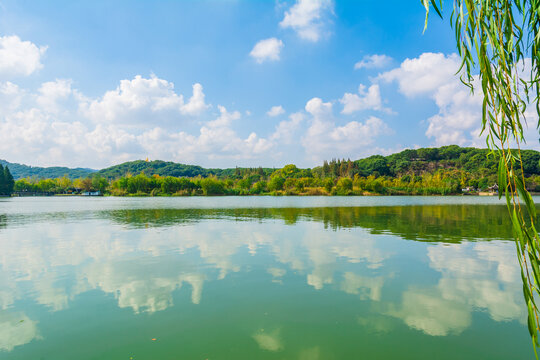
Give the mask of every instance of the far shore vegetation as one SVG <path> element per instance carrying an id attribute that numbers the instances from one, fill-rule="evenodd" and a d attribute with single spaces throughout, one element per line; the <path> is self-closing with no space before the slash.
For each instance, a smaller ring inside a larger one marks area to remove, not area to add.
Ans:
<path id="1" fill-rule="evenodd" d="M 498 160 L 485 149 L 465 148 L 453 145 L 436 148 L 425 148 L 410 150 L 387 156 L 377 155 L 354 161 L 344 159 L 327 161 L 321 166 L 310 169 L 301 169 L 292 164 L 279 169 L 262 168 L 206 169 L 201 167 L 161 161 L 133 161 L 97 171 L 80 178 L 71 178 L 67 175 L 51 178 L 26 177 L 12 182 L 14 195 L 61 195 L 94 194 L 120 196 L 184 196 L 217 195 L 440 195 L 491 193 L 497 192 L 497 170 Z M 530 191 L 540 192 L 540 153 L 531 149 L 522 152 L 526 185 Z"/>

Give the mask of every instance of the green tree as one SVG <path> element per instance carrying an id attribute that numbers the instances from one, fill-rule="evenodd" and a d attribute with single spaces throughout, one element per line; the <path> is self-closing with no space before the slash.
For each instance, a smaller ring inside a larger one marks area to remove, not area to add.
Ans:
<path id="1" fill-rule="evenodd" d="M 214 177 L 208 177 L 201 180 L 200 183 L 204 195 L 221 195 L 225 193 L 225 190 L 224 183 Z"/>
<path id="2" fill-rule="evenodd" d="M 0 166 L 0 195 L 6 195 L 7 190 L 7 186 L 4 172 L 4 168 L 1 163 Z"/>
<path id="3" fill-rule="evenodd" d="M 10 195 L 13 193 L 15 181 L 7 165 L 6 165 L 3 170 L 3 176 L 1 181 L 2 183 L 3 191 L 5 195 Z"/>
<path id="4" fill-rule="evenodd" d="M 328 193 L 331 193 L 332 189 L 334 186 L 334 180 L 330 178 L 325 178 L 323 182 L 323 186 Z"/>
<path id="5" fill-rule="evenodd" d="M 283 177 L 279 176 L 273 176 L 268 183 L 267 188 L 268 186 L 268 190 L 273 191 L 283 190 L 283 185 L 284 187 L 285 180 Z"/>
<path id="6" fill-rule="evenodd" d="M 267 185 L 268 184 L 264 181 L 261 181 L 254 183 L 251 191 L 254 194 L 259 194 L 265 191 L 266 191 Z"/>
<path id="7" fill-rule="evenodd" d="M 94 189 L 101 192 L 101 194 L 105 193 L 105 192 L 109 185 L 108 181 L 104 178 L 99 175 L 97 175 L 92 178 L 92 185 L 93 189 Z"/>
<path id="8" fill-rule="evenodd" d="M 336 185 L 337 190 L 339 195 L 346 195 L 353 191 L 353 180 L 347 177 L 344 177 L 339 179 Z"/>
<path id="9" fill-rule="evenodd" d="M 290 164 L 285 166 L 280 170 L 280 171 L 283 177 L 288 178 L 294 177 L 298 174 L 299 170 L 294 164 Z"/>
<path id="10" fill-rule="evenodd" d="M 82 190 L 86 192 L 88 192 L 92 190 L 92 179 L 88 177 L 89 178 L 84 178 L 80 180 L 80 185 Z"/>

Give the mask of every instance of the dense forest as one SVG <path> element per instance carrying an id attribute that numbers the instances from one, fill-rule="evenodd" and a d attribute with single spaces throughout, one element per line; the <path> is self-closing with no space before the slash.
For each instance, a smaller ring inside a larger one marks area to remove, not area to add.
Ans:
<path id="1" fill-rule="evenodd" d="M 496 172 L 498 159 L 485 149 L 466 148 L 454 145 L 437 148 L 426 148 L 407 150 L 387 156 L 377 155 L 355 161 L 334 159 L 312 169 L 301 169 L 292 164 L 279 169 L 259 168 L 207 169 L 201 167 L 161 161 L 132 161 L 111 167 L 74 179 L 67 174 L 61 177 L 43 179 L 28 177 L 16 181 L 14 190 L 20 193 L 43 192 L 59 194 L 72 194 L 91 191 L 114 195 L 175 195 L 179 196 L 198 195 L 359 195 L 381 194 L 394 195 L 440 195 L 496 191 Z M 540 192 L 540 152 L 525 149 L 522 154 L 527 187 L 532 191 Z"/>
<path id="2" fill-rule="evenodd" d="M 185 177 L 193 177 L 202 176 L 200 177 L 216 176 L 220 178 L 231 177 L 235 176 L 239 172 L 248 170 L 244 168 L 222 169 L 208 169 L 193 165 L 188 165 L 158 160 L 150 161 L 138 160 L 124 163 L 100 170 L 95 175 L 110 179 L 114 179 L 131 174 L 137 174 L 144 173 L 150 176 L 157 175 L 162 176 Z M 257 171 L 264 175 L 269 175 L 276 169 L 258 168 Z"/>

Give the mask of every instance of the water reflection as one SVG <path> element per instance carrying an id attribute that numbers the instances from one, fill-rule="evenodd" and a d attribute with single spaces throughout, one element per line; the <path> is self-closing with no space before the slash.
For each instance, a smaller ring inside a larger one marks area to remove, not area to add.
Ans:
<path id="1" fill-rule="evenodd" d="M 13 350 L 17 346 L 26 344 L 36 338 L 39 338 L 37 327 L 37 323 L 21 312 L 10 313 L 10 312 L 4 310 L 0 310 L 0 350 L 9 351 Z"/>
<path id="2" fill-rule="evenodd" d="M 401 304 L 390 304 L 388 315 L 402 319 L 409 326 L 435 336 L 461 333 L 470 325 L 472 312 L 477 310 L 486 311 L 493 320 L 498 321 L 518 320 L 524 323 L 525 315 L 519 279 L 519 268 L 514 265 L 513 243 L 506 242 L 493 245 L 484 243 L 437 246 L 428 248 L 429 266 L 442 274 L 437 284 L 429 287 L 413 285 L 403 292 Z"/>
<path id="3" fill-rule="evenodd" d="M 39 337 L 38 324 L 23 313 L 29 301 L 44 307 L 49 314 L 69 309 L 76 300 L 96 290 L 113 298 L 118 309 L 129 309 L 134 316 L 156 314 L 172 308 L 188 307 L 179 294 L 185 294 L 192 306 L 219 305 L 220 291 L 234 291 L 221 288 L 219 284 L 233 284 L 247 302 L 254 296 L 253 286 L 271 288 L 285 298 L 296 291 L 306 305 L 324 295 L 329 299 L 351 298 L 357 304 L 349 310 L 356 314 L 355 306 L 365 312 L 355 317 L 356 326 L 369 332 L 391 333 L 398 323 L 424 335 L 435 336 L 459 335 L 474 324 L 474 312 L 486 313 L 493 322 L 523 321 L 525 317 L 520 288 L 519 269 L 515 263 L 513 244 L 507 241 L 466 241 L 508 238 L 505 206 L 450 205 L 364 208 L 245 209 L 213 210 L 149 209 L 100 211 L 89 216 L 62 214 L 59 222 L 51 214 L 46 221 L 24 222 L 7 214 L 0 244 L 0 350 L 10 351 Z M 279 322 L 251 328 L 248 335 L 263 352 L 285 352 L 287 330 Z M 322 350 L 317 343 L 312 346 L 295 350 L 300 358 L 316 358 Z M 401 239 L 429 241 L 425 243 Z"/>
<path id="4" fill-rule="evenodd" d="M 323 223 L 325 228 L 340 229 L 359 227 L 369 229 L 373 233 L 382 233 L 389 232 L 409 240 L 430 241 L 459 242 L 465 240 L 510 238 L 511 234 L 506 207 L 502 205 L 428 205 L 424 206 L 351 207 L 288 208 L 230 209 L 141 209 L 108 211 L 101 213 L 101 216 L 111 218 L 116 222 L 134 227 L 157 227 L 191 223 L 206 219 L 231 219 L 237 221 L 275 219 L 283 220 L 287 224 L 292 225 L 301 220 L 309 220 Z"/>
<path id="5" fill-rule="evenodd" d="M 41 222 L 68 222 L 106 218 L 118 223 L 134 228 L 161 227 L 192 224 L 204 220 L 215 220 L 222 219 L 240 221 L 267 220 L 271 219 L 282 220 L 285 224 L 293 225 L 299 221 L 307 220 L 324 223 L 324 227 L 336 230 L 360 227 L 368 229 L 373 233 L 391 233 L 410 240 L 425 241 L 460 242 L 464 240 L 512 238 L 511 227 L 508 219 L 506 205 L 418 205 L 410 206 L 361 207 L 274 208 L 194 209 L 121 209 L 102 211 L 93 211 L 87 210 L 70 212 L 0 214 L 0 228 L 8 226 L 24 226 Z"/>

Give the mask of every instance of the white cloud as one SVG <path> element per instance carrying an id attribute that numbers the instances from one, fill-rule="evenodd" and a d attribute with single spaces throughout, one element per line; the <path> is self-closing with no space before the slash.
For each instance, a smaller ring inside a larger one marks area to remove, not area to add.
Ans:
<path id="1" fill-rule="evenodd" d="M 481 123 L 481 115 L 482 97 L 479 89 L 475 94 L 471 94 L 470 90 L 461 83 L 456 73 L 460 65 L 460 59 L 456 54 L 446 55 L 439 53 L 424 53 L 417 58 L 407 59 L 397 68 L 379 75 L 378 79 L 389 82 L 396 81 L 399 87 L 399 91 L 409 98 L 426 96 L 434 100 L 439 109 L 437 114 L 427 119 L 428 125 L 426 132 L 427 136 L 434 139 L 436 145 L 456 144 L 461 145 L 473 145 L 478 144 L 479 127 Z"/>
<path id="2" fill-rule="evenodd" d="M 332 112 L 332 104 L 329 102 L 325 103 L 319 98 L 313 98 L 307 102 L 305 110 L 312 115 L 311 123 L 305 135 L 302 139 L 302 144 L 315 161 L 335 156 L 342 157 L 347 157 L 356 156 L 368 145 L 372 144 L 377 136 L 389 133 L 390 129 L 382 120 L 376 117 L 370 117 L 363 122 L 352 121 L 340 126 L 336 125 L 334 119 Z"/>
<path id="3" fill-rule="evenodd" d="M 472 145 L 479 140 L 480 131 L 476 129 L 481 126 L 482 97 L 478 92 L 471 94 L 470 90 L 462 85 L 458 80 L 453 80 L 438 88 L 432 96 L 439 108 L 439 113 L 429 118 L 428 121 L 429 125 L 426 134 L 429 137 L 434 138 L 437 145 L 448 145 L 452 144 L 465 145 Z"/>
<path id="4" fill-rule="evenodd" d="M 38 90 L 37 104 L 42 108 L 47 111 L 55 113 L 60 111 L 61 107 L 59 103 L 60 102 L 69 98 L 74 93 L 72 89 L 72 83 L 71 79 L 57 79 L 57 80 L 44 83 L 41 86 Z"/>
<path id="5" fill-rule="evenodd" d="M 288 121 L 281 121 L 276 128 L 275 132 L 270 136 L 270 140 L 279 140 L 286 144 L 290 144 L 293 140 L 293 136 L 298 129 L 300 125 L 304 119 L 304 114 L 298 112 L 290 115 Z"/>
<path id="6" fill-rule="evenodd" d="M 381 55 L 375 54 L 369 55 L 364 56 L 362 60 L 354 64 L 354 69 L 360 69 L 364 68 L 369 69 L 376 68 L 380 68 L 384 67 L 388 65 L 392 62 L 392 58 L 383 54 Z"/>
<path id="7" fill-rule="evenodd" d="M 310 41 L 317 42 L 320 38 L 322 34 L 325 22 L 326 12 L 333 12 L 333 0 L 298 0 L 286 13 L 279 25 L 283 28 L 293 28 L 301 38 Z"/>
<path id="8" fill-rule="evenodd" d="M 271 117 L 275 117 L 284 114 L 285 112 L 284 108 L 280 105 L 278 106 L 273 106 L 266 114 Z"/>
<path id="9" fill-rule="evenodd" d="M 8 81 L 9 82 L 0 82 L 0 116 L 4 116 L 11 113 L 20 106 L 26 94 L 19 86 L 15 84 Z"/>
<path id="10" fill-rule="evenodd" d="M 280 53 L 284 45 L 282 41 L 276 38 L 269 38 L 257 42 L 250 53 L 250 57 L 251 56 L 259 63 L 266 61 L 278 61 L 280 58 Z"/>
<path id="11" fill-rule="evenodd" d="M 128 123 L 144 122 L 151 118 L 157 120 L 167 114 L 178 115 L 198 115 L 209 106 L 204 103 L 205 96 L 201 85 L 197 83 L 193 85 L 193 94 L 188 103 L 184 103 L 183 95 L 174 92 L 174 83 L 161 79 L 153 75 L 148 79 L 138 75 L 132 80 L 121 80 L 119 86 L 114 90 L 106 92 L 102 98 L 81 105 L 81 111 L 95 122 Z M 161 115 L 161 117 L 154 116 Z"/>
<path id="12" fill-rule="evenodd" d="M 29 41 L 23 41 L 17 36 L 4 36 L 0 38 L 0 77 L 27 76 L 42 68 L 41 58 L 44 54 L 47 48 L 48 47 L 39 47 Z"/>
<path id="13" fill-rule="evenodd" d="M 218 110 L 219 108 L 220 113 L 219 117 L 215 120 L 211 121 L 207 123 L 208 127 L 214 128 L 219 127 L 226 127 L 230 126 L 232 122 L 241 118 L 241 115 L 239 111 L 228 112 L 226 108 L 224 106 L 218 105 Z"/>
<path id="14" fill-rule="evenodd" d="M 387 82 L 396 81 L 398 82 L 400 92 L 409 97 L 425 94 L 429 94 L 435 91 L 442 86 L 453 80 L 460 81 L 455 74 L 459 68 L 460 62 L 459 58 L 455 53 L 447 56 L 441 53 L 423 53 L 417 58 L 404 60 L 401 64 L 400 67 L 381 74 L 379 78 Z"/>
<path id="15" fill-rule="evenodd" d="M 241 136 L 233 129 L 241 116 L 239 111 L 230 112 L 224 107 L 218 105 L 219 115 L 209 120 L 198 118 L 201 124 L 197 135 L 184 130 L 185 126 L 179 124 L 187 114 L 196 114 L 208 107 L 200 84 L 193 85 L 193 95 L 188 102 L 184 103 L 182 96 L 174 92 L 172 83 L 154 76 L 148 79 L 138 76 L 131 80 L 123 80 L 117 89 L 108 92 L 96 99 L 89 99 L 73 88 L 71 79 L 63 79 L 43 83 L 35 93 L 25 92 L 11 82 L 0 83 L 0 106 L 0 132 L 0 151 L 7 160 L 38 165 L 63 165 L 93 167 L 102 167 L 129 160 L 147 157 L 185 162 L 200 162 L 212 159 L 267 159 L 268 152 L 274 145 L 273 141 L 259 136 L 254 132 Z"/>
<path id="16" fill-rule="evenodd" d="M 170 132 L 158 127 L 149 130 L 137 137 L 138 141 L 148 153 L 154 154 L 157 158 L 166 158 L 181 161 L 196 161 L 202 158 L 211 159 L 252 159 L 264 154 L 274 145 L 271 141 L 258 137 L 256 133 L 252 132 L 245 138 L 240 137 L 231 127 L 233 121 L 240 119 L 241 115 L 239 111 L 229 112 L 222 106 L 218 106 L 220 114 L 216 119 L 205 123 L 201 128 L 198 135 L 192 135 L 183 131 L 177 132 Z"/>
<path id="17" fill-rule="evenodd" d="M 366 85 L 360 84 L 358 90 L 358 94 L 346 93 L 344 95 L 340 101 L 344 106 L 342 112 L 344 114 L 350 114 L 354 112 L 365 110 L 374 110 L 390 112 L 392 111 L 383 107 L 380 93 L 380 89 L 378 84 L 374 84 L 370 86 L 366 91 Z"/>
<path id="18" fill-rule="evenodd" d="M 180 109 L 181 113 L 189 115 L 197 115 L 201 113 L 209 107 L 205 102 L 205 95 L 203 92 L 203 88 L 201 84 L 195 83 L 192 87 L 193 93 L 192 97 L 189 99 L 188 103 L 184 104 Z"/>

